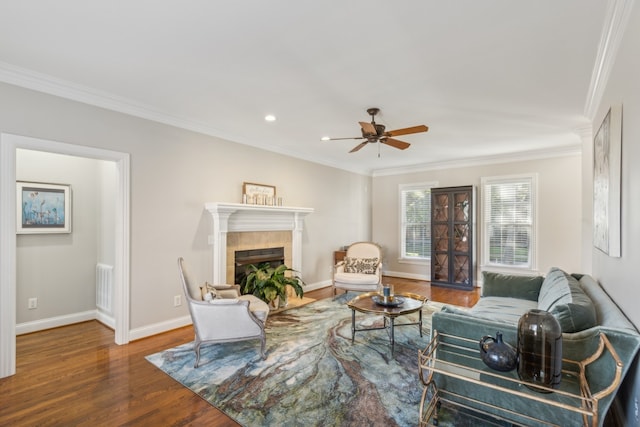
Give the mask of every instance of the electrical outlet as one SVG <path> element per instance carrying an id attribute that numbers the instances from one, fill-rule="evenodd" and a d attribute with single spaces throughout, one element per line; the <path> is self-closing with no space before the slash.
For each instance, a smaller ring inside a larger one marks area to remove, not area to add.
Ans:
<path id="1" fill-rule="evenodd" d="M 181 295 L 175 295 L 174 298 L 174 307 L 177 307 L 181 305 Z"/>
<path id="2" fill-rule="evenodd" d="M 28 309 L 36 309 L 37 307 L 37 298 L 29 298 L 28 301 Z"/>

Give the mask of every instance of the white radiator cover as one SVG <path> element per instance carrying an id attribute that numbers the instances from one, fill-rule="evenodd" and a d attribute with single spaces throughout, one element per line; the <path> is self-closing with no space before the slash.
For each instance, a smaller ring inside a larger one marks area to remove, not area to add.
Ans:
<path id="1" fill-rule="evenodd" d="M 113 296 L 114 292 L 113 285 L 113 266 L 105 264 L 99 263 L 96 266 L 96 306 L 98 310 L 110 315 L 113 315 Z"/>

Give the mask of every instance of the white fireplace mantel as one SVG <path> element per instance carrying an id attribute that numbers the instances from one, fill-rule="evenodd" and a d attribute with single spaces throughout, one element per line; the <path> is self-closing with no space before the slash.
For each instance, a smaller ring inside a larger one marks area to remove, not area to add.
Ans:
<path id="1" fill-rule="evenodd" d="M 227 232 L 282 231 L 292 231 L 292 269 L 301 271 L 303 218 L 314 211 L 313 208 L 255 205 L 218 202 L 205 203 L 205 209 L 211 214 L 213 221 L 213 234 L 209 236 L 209 242 L 213 247 L 213 283 L 227 283 L 226 276 L 226 264 Z"/>

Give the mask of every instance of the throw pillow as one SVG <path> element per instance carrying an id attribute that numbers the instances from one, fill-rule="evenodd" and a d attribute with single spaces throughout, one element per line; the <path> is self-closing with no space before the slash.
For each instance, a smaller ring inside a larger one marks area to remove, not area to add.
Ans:
<path id="1" fill-rule="evenodd" d="M 380 260 L 376 257 L 372 258 L 366 258 L 344 257 L 344 272 L 347 273 L 375 274 Z"/>
<path id="2" fill-rule="evenodd" d="M 206 281 L 204 285 L 200 287 L 202 300 L 209 300 L 209 298 L 205 295 L 209 294 L 211 295 L 211 299 L 215 299 L 217 295 L 217 291 L 215 287 L 207 282 Z"/>
<path id="3" fill-rule="evenodd" d="M 538 301 L 541 287 L 544 278 L 540 276 L 513 275 L 483 271 L 483 279 L 482 296 L 508 297 L 525 299 L 531 301 Z"/>
<path id="4" fill-rule="evenodd" d="M 572 276 L 557 268 L 553 267 L 549 272 L 542 285 L 538 304 L 538 308 L 552 313 L 560 323 L 563 333 L 568 333 L 577 332 L 597 325 L 597 319 L 594 305 L 590 298 L 584 292 L 580 286 L 579 282 Z"/>

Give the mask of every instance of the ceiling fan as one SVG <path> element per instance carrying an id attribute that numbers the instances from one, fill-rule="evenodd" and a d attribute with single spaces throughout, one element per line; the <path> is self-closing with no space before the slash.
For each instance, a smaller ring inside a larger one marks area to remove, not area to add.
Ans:
<path id="1" fill-rule="evenodd" d="M 369 143 L 375 143 L 379 142 L 401 150 L 408 148 L 410 144 L 406 142 L 391 138 L 400 135 L 406 135 L 416 133 L 424 132 L 428 131 L 428 127 L 424 125 L 416 126 L 389 131 L 385 131 L 385 125 L 375 123 L 375 115 L 379 113 L 380 108 L 370 108 L 366 111 L 371 117 L 371 122 L 360 122 L 362 137 L 336 138 L 323 138 L 326 140 L 365 139 L 361 143 L 353 148 L 350 153 L 356 152 Z"/>

